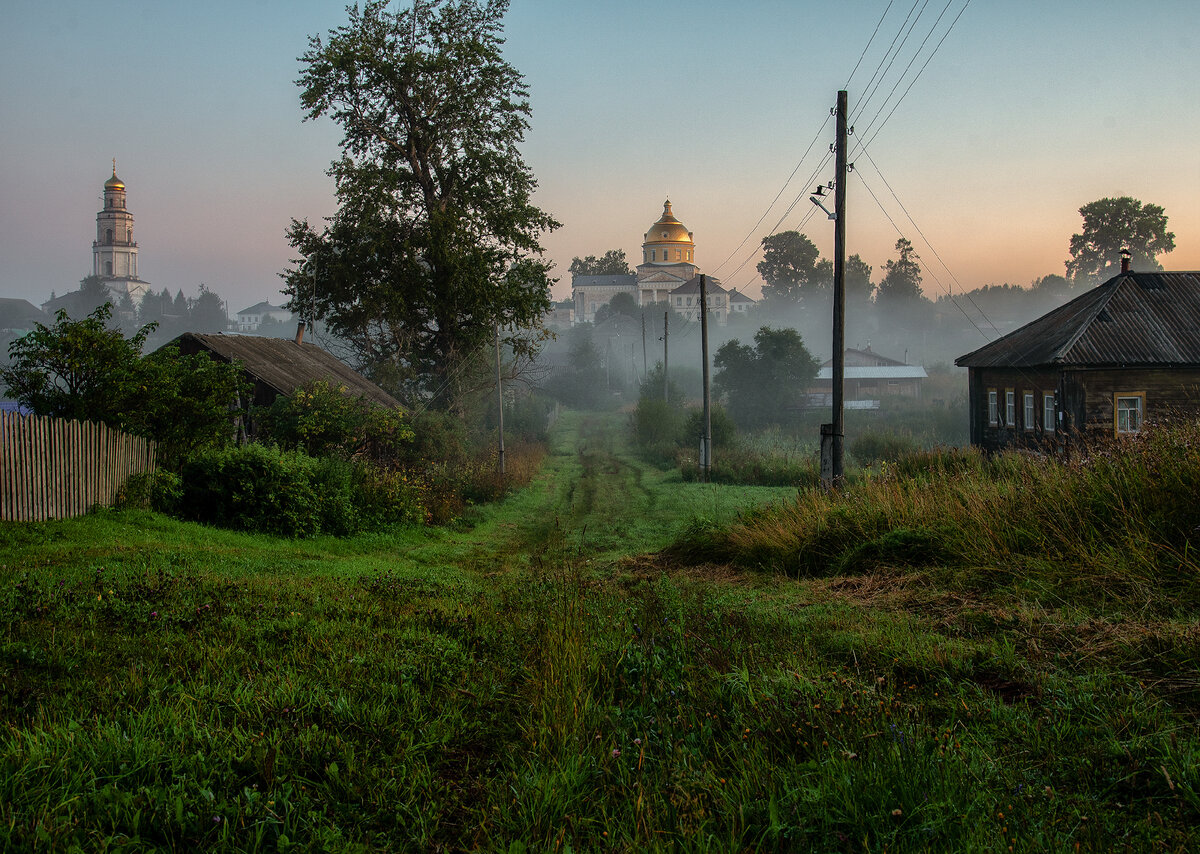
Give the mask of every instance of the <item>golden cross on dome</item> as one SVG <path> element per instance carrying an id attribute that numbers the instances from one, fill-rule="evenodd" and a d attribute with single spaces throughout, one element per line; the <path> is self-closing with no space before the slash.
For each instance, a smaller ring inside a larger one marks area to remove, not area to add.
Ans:
<path id="1" fill-rule="evenodd" d="M 113 168 L 113 174 L 114 178 L 116 176 L 115 165 L 115 156 L 112 160 Z"/>

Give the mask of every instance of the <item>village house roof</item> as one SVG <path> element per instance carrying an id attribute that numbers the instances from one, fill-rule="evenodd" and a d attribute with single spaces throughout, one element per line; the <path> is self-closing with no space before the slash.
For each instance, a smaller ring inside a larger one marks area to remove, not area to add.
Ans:
<path id="1" fill-rule="evenodd" d="M 1200 272 L 1164 272 L 1146 273 L 1130 271 L 1119 275 L 1020 328 L 956 360 L 956 365 L 974 368 L 1002 367 L 1200 365 Z"/>
<path id="2" fill-rule="evenodd" d="M 264 301 L 237 312 L 237 316 L 248 315 L 256 315 L 265 314 L 269 312 L 290 312 L 286 307 L 271 305 L 268 301 Z"/>
<path id="3" fill-rule="evenodd" d="M 700 277 L 697 275 L 670 292 L 672 296 L 679 295 L 698 295 L 700 291 Z M 724 294 L 728 292 L 721 285 L 719 279 L 711 276 L 706 276 L 706 290 L 708 294 Z"/>
<path id="4" fill-rule="evenodd" d="M 290 395 L 302 386 L 318 381 L 325 381 L 335 388 L 344 386 L 351 395 L 359 396 L 385 407 L 401 407 L 400 403 L 369 380 L 323 349 L 308 343 L 297 344 L 295 340 L 222 333 L 204 334 L 188 332 L 170 343 L 179 347 L 181 353 L 188 354 L 204 350 L 227 362 L 237 362 L 253 380 L 283 395 Z"/>
<path id="5" fill-rule="evenodd" d="M 729 292 L 729 300 L 730 304 L 740 303 L 755 304 L 756 300 L 742 293 L 735 288 Z"/>
<path id="6" fill-rule="evenodd" d="M 912 365 L 876 365 L 874 366 L 844 366 L 844 376 L 846 380 L 858 379 L 862 380 L 877 379 L 925 379 L 928 375 L 924 367 Z M 818 369 L 816 380 L 832 380 L 833 368 L 829 365 L 824 365 Z"/>

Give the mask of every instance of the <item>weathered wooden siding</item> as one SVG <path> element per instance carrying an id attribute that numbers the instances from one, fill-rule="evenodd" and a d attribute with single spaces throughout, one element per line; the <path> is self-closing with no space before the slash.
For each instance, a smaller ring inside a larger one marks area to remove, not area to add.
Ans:
<path id="1" fill-rule="evenodd" d="M 1131 368 L 1076 370 L 1066 372 L 1065 377 L 1070 389 L 1069 397 L 1080 431 L 1088 438 L 1110 438 L 1115 436 L 1114 395 L 1121 393 L 1143 393 L 1145 397 L 1143 416 L 1147 423 L 1181 416 L 1194 417 L 1200 414 L 1200 368 L 1156 369 Z"/>
<path id="2" fill-rule="evenodd" d="M 997 450 L 1013 447 L 1044 447 L 1048 444 L 1057 444 L 1063 437 L 1063 431 L 1059 425 L 1047 425 L 1043 423 L 1043 393 L 1051 392 L 1061 401 L 1060 376 L 1058 371 L 1050 369 L 971 368 L 969 372 L 969 398 L 972 443 L 989 450 Z M 997 391 L 998 416 L 996 424 L 989 421 L 988 404 L 988 390 Z M 1027 391 L 1034 394 L 1034 416 L 1031 424 L 1025 424 L 1024 395 Z M 1013 423 L 1007 422 L 1005 391 L 1013 390 L 1015 409 Z"/>
<path id="3" fill-rule="evenodd" d="M 119 490 L 130 475 L 154 471 L 154 443 L 110 428 L 102 424 L 0 412 L 0 521 L 38 521 L 82 515 L 95 505 L 111 506 Z"/>
<path id="4" fill-rule="evenodd" d="M 1043 368 L 970 368 L 969 393 L 972 443 L 990 451 L 1014 447 L 1047 448 L 1080 439 L 1086 441 L 1113 437 L 1115 433 L 1114 395 L 1120 393 L 1145 394 L 1143 416 L 1147 423 L 1174 417 L 1195 417 L 1200 415 L 1200 368 L 1057 369 Z M 1053 431 L 1043 423 L 1042 394 L 1055 392 L 1058 421 Z M 1034 392 L 1034 421 L 1029 430 L 1024 422 L 1023 396 L 1026 391 Z M 988 392 L 991 388 L 998 392 L 999 424 L 990 424 L 988 417 Z M 1015 424 L 1005 423 L 1005 392 L 1011 388 L 1015 394 Z"/>

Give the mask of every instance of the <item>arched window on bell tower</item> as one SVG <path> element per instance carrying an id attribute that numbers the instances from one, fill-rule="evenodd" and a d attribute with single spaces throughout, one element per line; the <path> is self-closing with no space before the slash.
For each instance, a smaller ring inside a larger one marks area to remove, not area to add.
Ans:
<path id="1" fill-rule="evenodd" d="M 113 230 L 110 228 L 106 229 L 105 236 L 105 244 L 113 244 Z"/>

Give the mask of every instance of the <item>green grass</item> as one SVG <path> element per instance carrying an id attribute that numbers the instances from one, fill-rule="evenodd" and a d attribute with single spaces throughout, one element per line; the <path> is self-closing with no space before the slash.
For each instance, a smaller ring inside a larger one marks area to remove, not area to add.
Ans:
<path id="1" fill-rule="evenodd" d="M 804 580 L 717 564 L 668 562 L 644 555 L 687 537 L 719 537 L 772 514 L 748 509 L 771 498 L 793 506 L 796 491 L 689 484 L 637 462 L 621 441 L 619 417 L 568 415 L 561 420 L 540 477 L 503 503 L 479 507 L 463 527 L 297 541 L 218 531 L 137 512 L 103 513 L 74 521 L 0 527 L 0 848 L 16 850 L 695 850 L 1192 850 L 1200 823 L 1199 643 L 1193 606 L 1164 607 L 1155 588 L 1110 586 L 1108 596 L 1025 596 L 1013 565 L 921 565 L 912 538 L 877 545 L 848 572 Z M 1101 531 L 1088 543 L 1102 564 Z"/>

